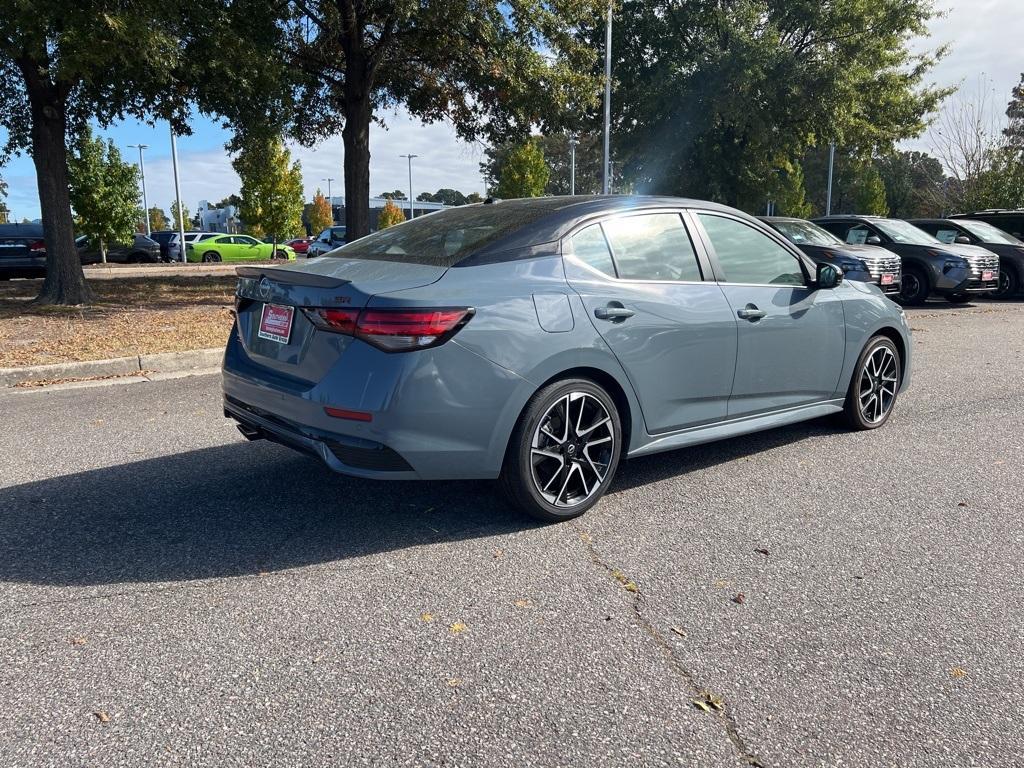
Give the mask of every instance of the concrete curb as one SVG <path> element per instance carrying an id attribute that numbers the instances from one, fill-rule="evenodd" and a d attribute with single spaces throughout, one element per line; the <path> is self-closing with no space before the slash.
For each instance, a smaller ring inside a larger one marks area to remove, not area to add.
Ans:
<path id="1" fill-rule="evenodd" d="M 220 367 L 224 349 L 219 347 L 191 351 L 134 356 L 102 360 L 0 369 L 0 387 L 8 387 L 25 382 L 66 379 L 81 379 L 106 376 L 128 376 L 144 371 L 176 372 L 192 370 L 206 370 Z"/>

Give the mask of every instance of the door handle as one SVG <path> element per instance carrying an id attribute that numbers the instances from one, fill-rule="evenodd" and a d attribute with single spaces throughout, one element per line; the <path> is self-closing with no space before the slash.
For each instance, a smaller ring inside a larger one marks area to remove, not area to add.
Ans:
<path id="1" fill-rule="evenodd" d="M 739 318 L 747 320 L 751 322 L 755 322 L 765 317 L 767 313 L 753 304 L 748 304 L 746 307 L 738 311 L 737 314 Z"/>
<path id="2" fill-rule="evenodd" d="M 600 307 L 594 310 L 594 315 L 599 319 L 613 321 L 619 321 L 627 319 L 635 315 L 633 310 L 620 306 L 607 306 L 605 307 Z"/>

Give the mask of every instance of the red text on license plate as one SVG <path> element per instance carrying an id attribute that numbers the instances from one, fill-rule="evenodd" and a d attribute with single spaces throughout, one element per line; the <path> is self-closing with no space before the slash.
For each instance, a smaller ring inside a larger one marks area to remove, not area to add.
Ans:
<path id="1" fill-rule="evenodd" d="M 258 337 L 285 344 L 289 342 L 295 308 L 288 306 L 264 304 L 258 333 Z"/>
<path id="2" fill-rule="evenodd" d="M 890 274 L 882 274 L 881 277 L 881 285 L 891 285 L 894 281 L 894 275 Z"/>

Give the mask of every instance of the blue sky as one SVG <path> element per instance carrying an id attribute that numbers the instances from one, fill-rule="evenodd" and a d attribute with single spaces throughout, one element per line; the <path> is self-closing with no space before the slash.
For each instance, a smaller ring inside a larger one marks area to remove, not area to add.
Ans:
<path id="1" fill-rule="evenodd" d="M 931 38 L 914 41 L 913 47 L 923 51 L 948 42 L 953 48 L 932 74 L 931 80 L 943 85 L 966 84 L 967 93 L 983 78 L 990 82 L 995 101 L 1002 107 L 1024 70 L 1020 41 L 1024 39 L 1024 14 L 1019 11 L 1019 0 L 961 0 L 956 6 L 940 3 L 948 13 L 931 24 Z M 483 157 L 483 147 L 458 142 L 450 125 L 444 123 L 424 126 L 400 112 L 384 116 L 388 128 L 374 127 L 371 134 L 371 194 L 408 187 L 406 161 L 398 156 L 410 152 L 419 156 L 414 162 L 414 192 L 449 187 L 468 192 L 485 190 L 478 166 Z M 193 120 L 193 135 L 178 140 L 183 199 L 193 212 L 201 199 L 216 201 L 238 190 L 239 184 L 223 146 L 230 136 L 218 123 L 198 116 Z M 126 156 L 134 160 L 138 154 L 127 145 L 142 143 L 150 145 L 145 154 L 148 201 L 168 211 L 174 196 L 170 156 L 169 130 L 166 124 L 151 126 L 131 120 L 103 132 L 117 143 Z M 333 195 L 342 195 L 342 147 L 340 135 L 313 148 L 293 147 L 293 155 L 301 161 L 307 199 L 319 188 L 327 189 L 325 178 L 334 176 Z M 39 208 L 33 164 L 28 156 L 20 156 L 0 170 L 0 175 L 9 183 L 8 205 L 16 220 L 38 218 Z M 926 136 L 907 144 L 916 149 L 929 150 Z"/>

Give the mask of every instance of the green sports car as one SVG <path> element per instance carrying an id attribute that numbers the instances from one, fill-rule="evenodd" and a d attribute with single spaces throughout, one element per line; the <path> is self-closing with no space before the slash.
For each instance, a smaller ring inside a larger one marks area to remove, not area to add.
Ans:
<path id="1" fill-rule="evenodd" d="M 187 244 L 186 251 L 186 259 L 190 262 L 217 262 L 250 261 L 277 259 L 295 260 L 296 256 L 294 249 L 282 243 L 278 243 L 276 252 L 272 243 L 263 242 L 251 236 L 222 234 Z"/>

